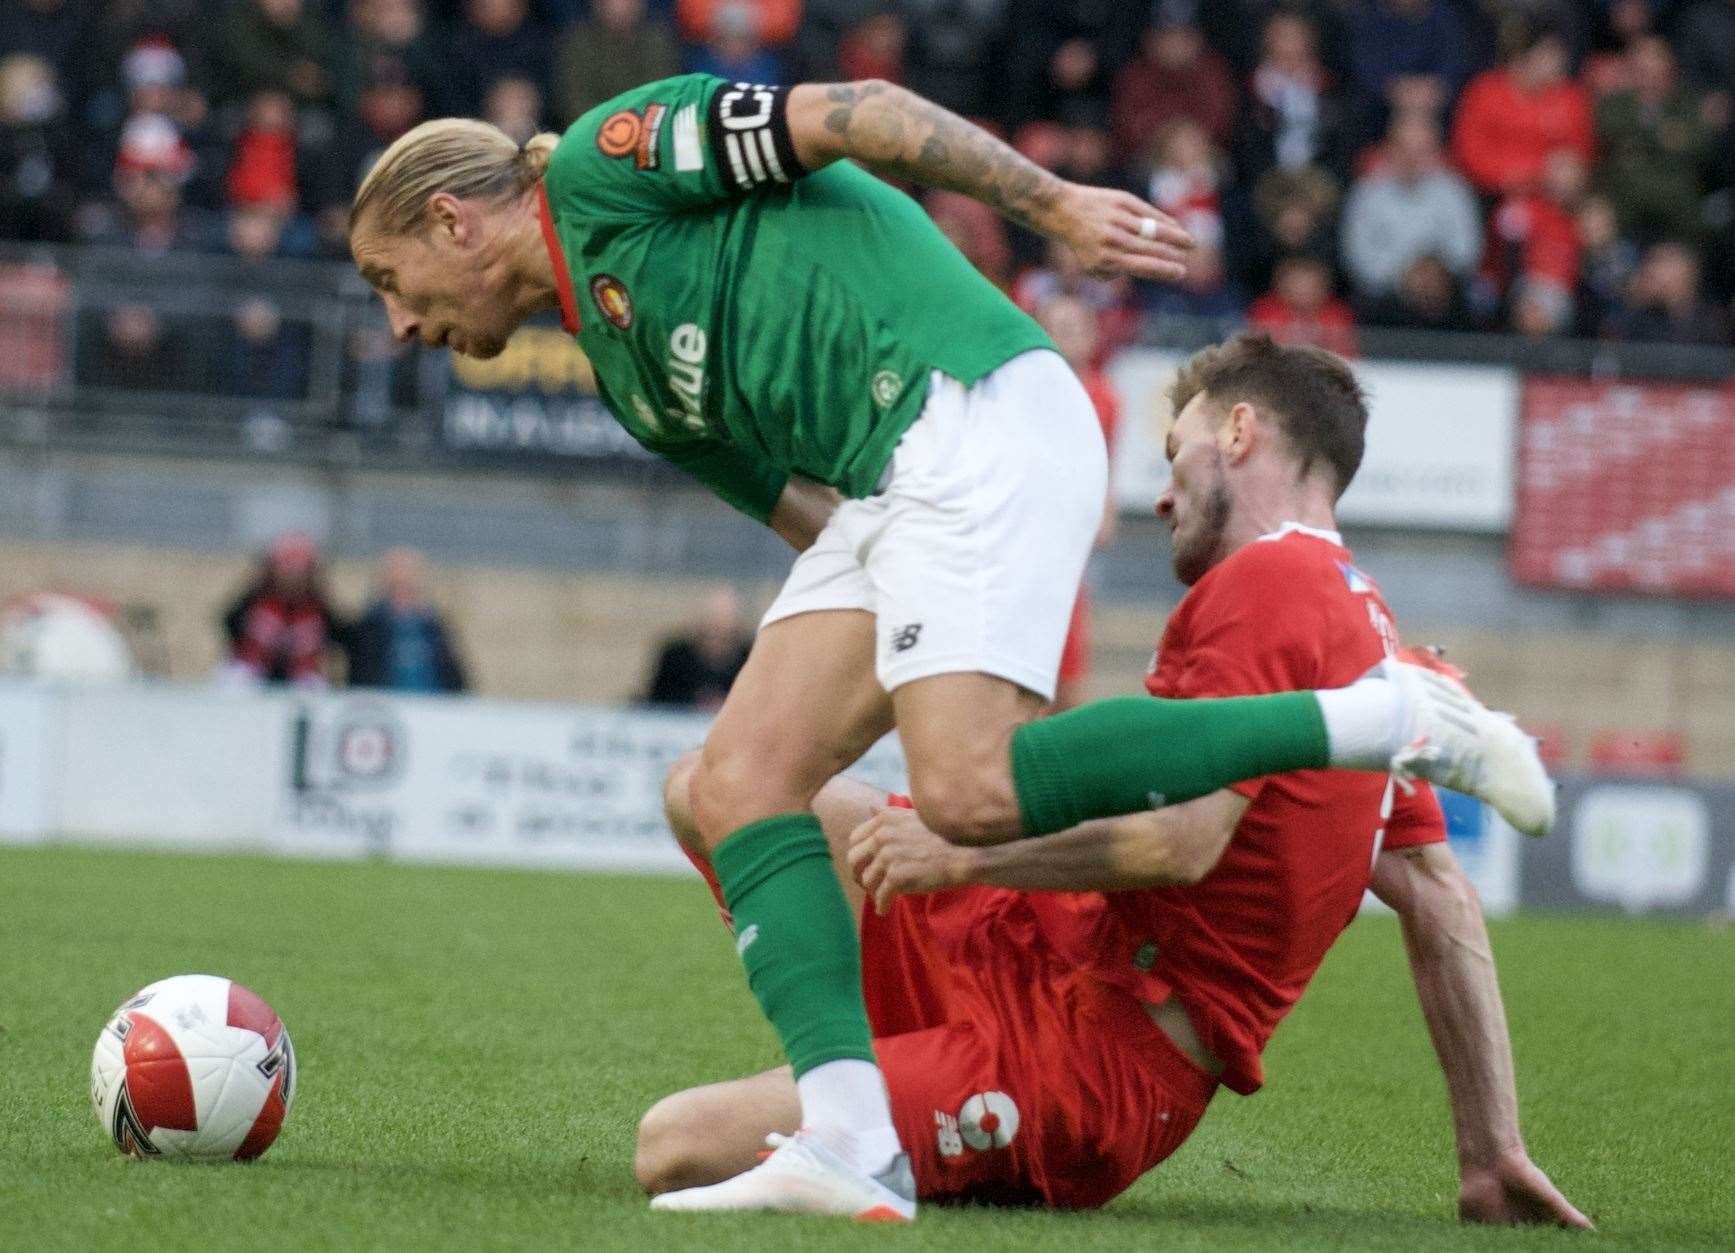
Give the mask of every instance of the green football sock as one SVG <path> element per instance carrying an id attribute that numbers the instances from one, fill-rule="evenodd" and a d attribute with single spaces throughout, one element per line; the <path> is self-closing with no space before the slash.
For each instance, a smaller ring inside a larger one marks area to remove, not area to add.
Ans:
<path id="1" fill-rule="evenodd" d="M 1013 778 L 1027 834 L 1055 833 L 1089 820 L 1127 814 L 1194 799 L 1234 782 L 1266 774 L 1328 766 L 1329 744 L 1319 702 L 1310 691 L 1263 696 L 1219 699 L 1167 700 L 1131 696 L 1108 699 L 1019 727 L 1012 740 Z"/>
<path id="2" fill-rule="evenodd" d="M 797 1078 L 823 1063 L 850 1058 L 876 1063 L 862 994 L 859 945 L 846 899 L 837 878 L 820 822 L 811 812 L 800 812 L 764 819 L 737 830 L 713 850 L 712 861 L 735 925 L 737 942 L 752 992 L 777 1033 Z"/>

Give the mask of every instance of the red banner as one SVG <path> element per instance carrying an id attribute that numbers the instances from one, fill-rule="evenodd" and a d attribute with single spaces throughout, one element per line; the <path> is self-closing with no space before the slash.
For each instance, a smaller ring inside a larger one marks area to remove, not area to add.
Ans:
<path id="1" fill-rule="evenodd" d="M 1574 379 L 1530 379 L 1523 387 L 1517 510 L 1510 554 L 1514 576 L 1525 583 L 1566 588 L 1735 597 L 1735 385 L 1615 384 Z"/>

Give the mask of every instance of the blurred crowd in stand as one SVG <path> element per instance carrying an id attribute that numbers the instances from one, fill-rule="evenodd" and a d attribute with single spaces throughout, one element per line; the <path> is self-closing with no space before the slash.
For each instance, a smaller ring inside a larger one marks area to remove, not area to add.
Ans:
<path id="1" fill-rule="evenodd" d="M 221 618 L 228 652 L 218 678 L 237 689 L 279 684 L 319 690 L 340 679 L 349 686 L 413 692 L 460 692 L 467 688 L 465 672 L 443 618 L 427 597 L 425 563 L 419 552 L 402 548 L 389 550 L 380 559 L 375 597 L 356 618 L 350 618 L 334 607 L 324 585 L 317 545 L 308 535 L 294 531 L 277 537 L 261 556 L 258 571 Z"/>
<path id="2" fill-rule="evenodd" d="M 1734 288 L 1735 0 L 525 0 L 8 0 L 0 9 L 0 238 L 116 245 L 149 254 L 183 250 L 250 258 L 342 256 L 346 205 L 358 178 L 386 143 L 423 118 L 456 112 L 487 117 L 518 137 L 565 124 L 620 89 L 685 69 L 771 81 L 875 77 L 902 83 L 992 127 L 1037 161 L 1069 177 L 1135 189 L 1187 224 L 1200 243 L 1189 278 L 1169 288 L 1097 281 L 973 202 L 941 192 L 924 198 L 935 218 L 982 269 L 1028 306 L 1062 291 L 1098 310 L 1110 348 L 1150 312 L 1256 325 L 1351 352 L 1364 325 L 1727 345 Z M 146 306 L 117 306 L 84 330 L 87 381 L 152 386 L 200 372 L 202 387 L 235 395 L 294 398 L 305 385 L 308 334 L 261 296 L 234 309 L 220 332 L 224 346 L 197 366 L 181 359 L 193 349 Z M 356 345 L 357 360 L 377 360 L 390 346 Z"/>

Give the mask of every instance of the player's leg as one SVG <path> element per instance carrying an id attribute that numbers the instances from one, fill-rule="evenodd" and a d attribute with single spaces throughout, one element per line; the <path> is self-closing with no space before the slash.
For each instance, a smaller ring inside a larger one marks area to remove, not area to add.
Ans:
<path id="1" fill-rule="evenodd" d="M 864 894 L 849 872 L 847 858 L 849 835 L 887 802 L 887 794 L 881 789 L 847 776 L 840 776 L 827 783 L 814 798 L 810 806 L 819 819 L 831 851 L 833 864 L 855 919 L 860 917 Z M 704 877 L 727 921 L 721 888 L 710 865 L 708 851 L 700 834 L 691 804 L 691 780 L 700 758 L 700 751 L 695 749 L 679 757 L 667 773 L 664 791 L 665 814 L 675 840 Z"/>
<path id="2" fill-rule="evenodd" d="M 1197 798 L 1243 778 L 1325 766 L 1386 771 L 1399 749 L 1421 737 L 1430 745 L 1415 772 L 1431 779 L 1447 774 L 1530 830 L 1552 810 L 1551 791 L 1534 755 L 1513 731 L 1480 707 L 1446 710 L 1424 672 L 1374 675 L 1346 689 L 1217 700 L 1164 701 L 1137 695 L 1101 701 L 1037 722 L 1033 715 L 1050 697 L 1073 600 L 1100 519 L 1106 474 L 1101 438 L 1088 399 L 1066 366 L 1051 353 L 1019 356 L 969 389 L 938 379 L 927 412 L 899 445 L 886 507 L 863 545 L 878 616 L 878 674 L 893 698 L 917 807 L 931 829 L 957 842 L 990 842 L 1063 830 L 1081 822 Z"/>
<path id="3" fill-rule="evenodd" d="M 835 1213 L 882 1212 L 912 1217 L 915 1203 L 899 1189 L 905 1170 L 884 1084 L 874 1056 L 864 1004 L 854 915 L 833 868 L 825 833 L 810 803 L 826 782 L 851 764 L 890 727 L 890 706 L 872 673 L 873 617 L 864 610 L 833 608 L 779 616 L 775 606 L 710 733 L 688 786 L 693 816 L 731 914 L 750 988 L 778 1035 L 796 1079 L 802 1110 L 803 1140 L 726 1187 L 664 1195 L 659 1209 L 809 1209 L 815 1200 L 803 1181 L 821 1161 Z M 798 602 L 802 561 L 779 605 Z"/>
<path id="4" fill-rule="evenodd" d="M 634 1159 L 634 1176 L 649 1196 L 714 1184 L 752 1169 L 765 1151 L 768 1134 L 794 1134 L 801 1120 L 801 1106 L 793 1074 L 786 1066 L 757 1075 L 677 1092 L 656 1103 L 640 1120 Z"/>

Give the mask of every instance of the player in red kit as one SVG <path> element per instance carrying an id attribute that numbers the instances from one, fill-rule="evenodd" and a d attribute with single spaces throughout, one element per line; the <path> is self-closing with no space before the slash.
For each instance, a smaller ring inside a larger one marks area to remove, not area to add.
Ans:
<path id="1" fill-rule="evenodd" d="M 1247 1095 L 1262 1086 L 1261 1051 L 1371 887 L 1400 913 L 1417 989 L 1448 1085 L 1461 1163 L 1460 1214 L 1478 1221 L 1589 1223 L 1527 1158 L 1518 1126 L 1510 1050 L 1480 910 L 1445 846 L 1440 810 L 1428 791 L 1373 772 L 1305 771 L 1245 782 L 1185 803 L 994 847 L 955 847 L 925 829 L 916 815 L 857 782 L 835 780 L 816 806 L 860 903 L 864 987 L 878 1057 L 921 1198 L 1088 1208 L 1106 1203 L 1185 1141 L 1219 1086 Z M 1347 365 L 1325 352 L 1244 336 L 1196 355 L 1178 374 L 1167 451 L 1174 477 L 1157 510 L 1172 525 L 1176 573 L 1191 589 L 1170 618 L 1146 686 L 1163 698 L 1238 696 L 1338 685 L 1362 674 L 1398 648 L 1390 611 L 1336 534 L 1332 508 L 1360 462 L 1366 407 Z M 636 1173 L 652 1193 L 728 1177 L 750 1163 L 766 1136 L 793 1133 L 800 1111 L 788 1070 L 676 1093 L 650 1110 L 641 1127 Z M 670 778 L 670 818 L 684 845 L 693 841 L 681 769 Z"/>

